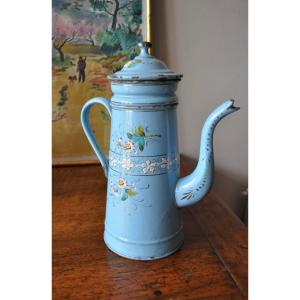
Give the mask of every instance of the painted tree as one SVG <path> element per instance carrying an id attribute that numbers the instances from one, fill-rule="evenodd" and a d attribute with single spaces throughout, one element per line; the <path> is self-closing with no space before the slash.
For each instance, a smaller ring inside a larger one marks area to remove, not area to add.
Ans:
<path id="1" fill-rule="evenodd" d="M 112 19 L 111 28 L 112 31 L 115 31 L 117 27 L 118 21 L 118 16 L 119 18 L 121 12 L 125 10 L 130 10 L 133 4 L 137 2 L 140 2 L 140 0 L 89 0 L 91 5 L 94 10 L 94 11 L 98 11 L 104 14 L 105 14 L 109 15 Z"/>
<path id="2" fill-rule="evenodd" d="M 65 44 L 74 40 L 76 36 L 76 30 L 70 19 L 56 15 L 53 20 L 53 26 L 52 41 L 54 49 L 59 53 L 60 61 L 64 61 L 65 57 L 64 55 L 63 48 Z"/>
<path id="3" fill-rule="evenodd" d="M 121 14 L 123 18 L 123 24 L 120 26 L 124 25 L 125 29 L 126 27 L 130 36 L 130 34 L 140 35 L 141 33 L 141 29 L 140 25 L 142 24 L 142 1 L 132 1 L 130 6 L 129 6 L 127 10 L 123 11 Z"/>
<path id="4" fill-rule="evenodd" d="M 96 31 L 95 27 L 91 26 L 89 26 L 86 28 L 85 39 L 88 42 L 93 46 L 95 45 L 94 38 L 95 37 L 93 37 L 96 32 Z"/>
<path id="5" fill-rule="evenodd" d="M 83 40 L 87 42 L 93 46 L 95 46 L 95 42 L 94 37 L 96 33 L 97 27 L 96 25 L 86 23 L 85 21 L 81 21 L 81 22 L 76 24 L 74 27 L 74 29 L 77 33 L 78 37 L 83 39 Z"/>

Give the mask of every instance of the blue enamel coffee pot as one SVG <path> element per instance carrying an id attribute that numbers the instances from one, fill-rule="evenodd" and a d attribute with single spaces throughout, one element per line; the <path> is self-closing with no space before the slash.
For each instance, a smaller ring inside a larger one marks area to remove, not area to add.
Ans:
<path id="1" fill-rule="evenodd" d="M 120 255 L 131 259 L 148 260 L 161 258 L 169 255 L 179 249 L 183 242 L 184 236 L 181 215 L 181 208 L 198 202 L 205 197 L 212 185 L 214 169 L 213 154 L 213 132 L 218 122 L 224 117 L 237 110 L 232 100 L 228 100 L 216 108 L 208 117 L 202 130 L 200 146 L 200 155 L 197 167 L 191 174 L 183 178 L 179 178 L 179 156 L 177 130 L 176 108 L 178 103 L 175 93 L 177 84 L 183 76 L 169 70 L 164 63 L 150 55 L 148 51 L 151 44 L 147 42 L 139 43 L 140 54 L 126 64 L 123 69 L 108 77 L 111 82 L 113 96 L 110 101 L 102 98 L 94 98 L 86 102 L 81 112 L 81 120 L 84 131 L 102 166 L 107 179 L 107 198 L 104 240 L 109 249 Z M 101 104 L 106 108 L 111 117 L 111 126 L 109 159 L 106 158 L 96 141 L 89 124 L 89 110 L 95 104 Z"/>

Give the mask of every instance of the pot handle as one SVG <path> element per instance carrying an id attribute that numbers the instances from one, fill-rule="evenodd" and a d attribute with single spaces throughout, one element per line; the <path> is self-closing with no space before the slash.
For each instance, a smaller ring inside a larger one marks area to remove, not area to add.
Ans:
<path id="1" fill-rule="evenodd" d="M 108 169 L 109 163 L 104 154 L 101 150 L 99 146 L 91 129 L 89 119 L 89 115 L 91 107 L 95 104 L 100 104 L 104 106 L 107 110 L 109 112 L 110 118 L 112 113 L 111 108 L 110 101 L 104 98 L 98 97 L 97 98 L 93 98 L 87 101 L 84 105 L 81 112 L 81 123 L 86 136 L 92 147 L 103 168 L 106 178 L 108 174 Z"/>

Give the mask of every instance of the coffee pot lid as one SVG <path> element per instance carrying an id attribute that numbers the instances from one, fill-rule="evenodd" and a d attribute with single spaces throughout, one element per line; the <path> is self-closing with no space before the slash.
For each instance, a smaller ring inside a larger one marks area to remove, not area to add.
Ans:
<path id="1" fill-rule="evenodd" d="M 167 68 L 167 66 L 161 61 L 153 56 L 149 54 L 149 49 L 153 45 L 149 42 L 142 42 L 138 44 L 140 50 L 140 54 L 130 61 L 125 64 L 123 68 L 119 71 L 115 73 L 108 76 L 108 79 L 112 81 L 180 81 L 183 75 L 174 72 Z"/>

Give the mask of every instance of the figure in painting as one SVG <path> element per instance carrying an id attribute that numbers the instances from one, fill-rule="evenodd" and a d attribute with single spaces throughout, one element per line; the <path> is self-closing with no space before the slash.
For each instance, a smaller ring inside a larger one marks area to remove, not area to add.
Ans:
<path id="1" fill-rule="evenodd" d="M 82 56 L 80 56 L 78 61 L 77 64 L 77 71 L 79 74 L 78 78 L 78 82 L 83 82 L 81 83 L 85 82 L 85 76 L 86 60 L 86 56 L 83 60 Z"/>

